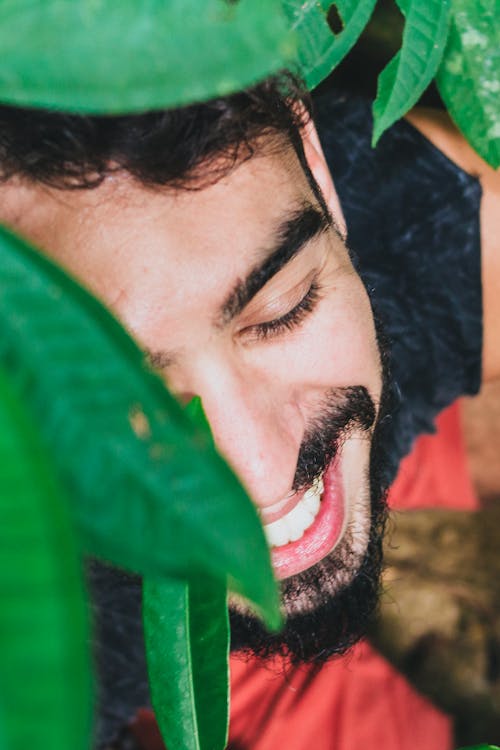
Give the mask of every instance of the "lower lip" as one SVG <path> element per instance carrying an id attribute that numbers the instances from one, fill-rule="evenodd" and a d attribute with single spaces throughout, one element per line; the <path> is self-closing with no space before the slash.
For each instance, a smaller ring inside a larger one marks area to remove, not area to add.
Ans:
<path id="1" fill-rule="evenodd" d="M 284 579 L 303 571 L 315 564 L 331 552 L 337 543 L 341 536 L 344 524 L 345 507 L 340 471 L 339 462 L 334 460 L 323 476 L 324 486 L 320 508 L 318 514 L 313 523 L 299 540 L 280 547 L 271 548 L 271 558 L 277 579 Z"/>

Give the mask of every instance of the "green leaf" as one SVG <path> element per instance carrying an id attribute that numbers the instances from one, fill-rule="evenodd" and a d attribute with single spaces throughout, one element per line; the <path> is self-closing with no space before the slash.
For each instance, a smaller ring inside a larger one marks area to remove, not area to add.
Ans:
<path id="1" fill-rule="evenodd" d="M 0 750 L 9 750 L 7 739 L 6 730 L 6 723 L 4 719 L 3 710 L 3 705 L 0 700 Z"/>
<path id="2" fill-rule="evenodd" d="M 187 576 L 204 571 L 224 581 L 228 575 L 232 589 L 258 605 L 273 628 L 279 624 L 278 595 L 272 572 L 269 551 L 257 513 L 238 479 L 165 388 L 159 377 L 146 368 L 142 352 L 107 310 L 49 260 L 3 229 L 0 233 L 0 318 L 2 325 L 0 360 L 9 371 L 33 414 L 71 498 L 74 517 L 87 552 L 134 571 L 155 576 Z"/>
<path id="3" fill-rule="evenodd" d="M 187 584 L 177 581 L 161 581 L 145 580 L 144 585 L 144 620 L 148 667 L 153 705 L 166 746 L 174 750 L 222 750 L 226 747 L 229 716 L 229 673 L 228 669 L 229 633 L 225 586 L 205 576 Z"/>
<path id="4" fill-rule="evenodd" d="M 450 6 L 449 0 L 399 0 L 406 17 L 401 51 L 389 63 L 379 75 L 377 96 L 373 105 L 374 121 L 373 144 L 374 146 L 384 131 L 414 106 L 435 75 L 442 57 L 449 28 Z"/>
<path id="5" fill-rule="evenodd" d="M 500 750 L 497 746 L 490 745 L 486 744 L 479 744 L 481 745 L 470 746 L 458 749 L 461 750 Z"/>
<path id="6" fill-rule="evenodd" d="M 0 683 L 2 690 L 0 702 L 4 750 L 30 750 L 38 747 L 53 750 L 85 750 L 89 747 L 92 706 L 91 693 L 89 620 L 81 577 L 79 557 L 68 515 L 66 499 L 62 496 L 28 417 L 0 370 Z"/>
<path id="7" fill-rule="evenodd" d="M 369 20 L 377 0 L 339 0 L 335 4 L 328 0 L 282 0 L 285 11 L 293 28 L 298 33 L 298 61 L 301 74 L 310 89 L 319 84 L 347 54 L 356 42 Z M 340 33 L 334 34 L 328 23 L 328 12 L 334 4 L 344 25 Z"/>
<path id="8" fill-rule="evenodd" d="M 500 0 L 452 0 L 452 19 L 450 33 L 443 60 L 437 75 L 437 82 L 440 93 L 452 118 L 476 151 L 494 168 L 500 167 Z"/>
<path id="9" fill-rule="evenodd" d="M 198 428 L 200 435 L 203 435 L 208 442 L 213 446 L 215 445 L 208 420 L 207 419 L 203 407 L 201 399 L 199 396 L 194 396 L 184 408 L 193 423 Z"/>
<path id="10" fill-rule="evenodd" d="M 295 40 L 288 27 L 279 0 L 240 0 L 236 3 L 220 0 L 124 0 L 118 2 L 97 0 L 3 0 L 0 4 L 0 48 L 2 52 L 2 64 L 0 68 L 0 100 L 11 104 L 57 108 L 75 112 L 114 113 L 141 111 L 190 103 L 239 90 L 288 65 L 295 55 Z"/>

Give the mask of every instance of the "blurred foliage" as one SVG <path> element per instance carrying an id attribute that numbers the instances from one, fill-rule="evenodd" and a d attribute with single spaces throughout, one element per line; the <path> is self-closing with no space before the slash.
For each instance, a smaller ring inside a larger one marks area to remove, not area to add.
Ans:
<path id="1" fill-rule="evenodd" d="M 414 106 L 435 75 L 442 56 L 448 33 L 450 16 L 450 5 L 448 0 L 427 0 L 426 4 L 418 0 L 398 0 L 406 20 L 404 27 L 401 50 L 394 56 L 381 73 L 378 80 L 378 92 L 373 106 L 374 118 L 374 126 L 373 141 L 375 145 L 382 133 L 392 124 Z"/>
<path id="2" fill-rule="evenodd" d="M 49 496 L 41 511 L 23 510 L 23 485 L 18 476 L 42 490 L 44 472 L 56 473 L 70 500 L 62 505 L 72 516 L 80 550 L 150 577 L 169 621 L 152 618 L 157 634 L 148 626 L 151 644 L 163 643 L 161 672 L 152 670 L 158 679 L 169 670 L 174 676 L 170 684 L 195 680 L 196 708 L 188 699 L 175 707 L 177 726 L 185 728 L 184 746 L 191 747 L 193 721 L 202 725 L 204 716 L 227 716 L 227 696 L 220 685 L 228 650 L 226 586 L 254 601 L 272 628 L 280 624 L 278 601 L 265 538 L 254 507 L 235 476 L 217 453 L 199 403 L 183 411 L 145 364 L 143 353 L 104 307 L 49 260 L 6 230 L 0 230 L 0 314 L 4 331 L 0 344 L 0 364 L 37 426 L 34 436 L 42 441 L 47 451 L 37 464 L 26 464 L 19 444 L 13 443 L 16 420 L 3 424 L 1 433 L 9 450 L 1 464 L 5 471 L 18 472 L 1 494 L 0 517 L 3 522 L 3 574 L 0 584 L 4 613 L 16 614 L 24 606 L 21 633 L 28 637 L 28 626 L 41 637 L 28 641 L 40 661 L 48 658 L 49 643 L 71 651 L 67 657 L 75 668 L 74 681 L 54 668 L 52 679 L 39 683 L 46 703 L 71 695 L 66 686 L 74 683 L 78 699 L 78 661 L 85 657 L 77 625 L 72 639 L 58 639 L 62 625 L 54 621 L 44 642 L 42 624 L 48 608 L 33 608 L 36 598 L 20 583 L 27 549 L 34 574 L 47 568 L 42 554 L 47 534 L 58 535 L 62 570 L 71 571 L 69 549 L 75 532 L 68 526 L 60 533 L 56 511 L 57 481 L 45 491 Z M 80 590 L 53 578 L 45 583 L 58 607 L 71 607 Z M 189 625 L 182 636 L 176 625 L 182 622 L 185 584 L 179 577 L 203 581 L 204 590 L 189 595 Z M 26 669 L 9 667 L 9 696 L 26 696 Z M 191 657 L 199 642 L 213 657 L 206 667 L 197 668 Z M 15 625 L 4 631 L 6 653 L 16 653 Z M 17 517 L 18 531 L 26 530 L 27 544 L 20 535 L 18 548 L 6 535 Z M 20 715 L 34 718 L 21 726 L 37 727 L 36 715 L 25 708 L 25 700 L 18 703 Z M 26 750 L 33 746 L 33 737 L 25 732 L 25 744 L 7 745 L 8 750 Z M 212 728 L 223 748 L 227 718 Z M 24 513 L 34 523 L 42 517 L 46 527 L 29 529 Z M 215 746 L 210 732 L 206 744 L 204 736 L 199 748 Z M 165 698 L 165 691 L 153 685 L 153 694 Z M 66 736 L 64 746 L 80 746 Z M 74 737 L 85 744 L 85 734 L 80 731 Z M 207 600 L 207 593 L 217 591 L 219 597 Z M 183 746 L 176 732 L 174 748 Z M 71 719 L 69 705 L 63 714 Z M 16 589 L 23 595 L 12 600 Z M 54 507 L 48 505 L 52 491 Z"/>
<path id="3" fill-rule="evenodd" d="M 207 572 L 223 581 L 229 575 L 232 590 L 256 602 L 271 624 L 278 625 L 277 599 L 267 546 L 257 513 L 236 476 L 218 454 L 212 440 L 167 391 L 159 377 L 146 366 L 143 353 L 108 310 L 47 258 L 7 231 L 0 229 L 0 317 L 5 322 L 0 347 L 0 361 L 33 415 L 62 481 L 70 490 L 70 505 L 83 551 L 142 574 L 188 576 Z"/>
<path id="4" fill-rule="evenodd" d="M 311 89 L 323 81 L 351 50 L 370 21 L 377 0 L 238 0 L 204 0 L 201 13 L 199 0 L 150 0 L 141 3 L 125 0 L 118 4 L 86 0 L 4 0 L 0 5 L 0 41 L 2 49 L 0 72 L 0 101 L 28 106 L 43 106 L 79 112 L 108 113 L 131 112 L 187 104 L 240 89 L 284 67 L 297 69 Z M 500 164 L 499 100 L 500 82 L 500 0 L 397 0 L 393 3 L 378 1 L 386 16 L 393 17 L 396 2 L 405 17 L 401 48 L 379 76 L 379 89 L 374 106 L 375 143 L 386 128 L 416 103 L 435 76 L 448 111 L 473 147 L 495 168 Z M 373 38 L 394 45 L 394 38 L 382 22 Z"/>
<path id="5" fill-rule="evenodd" d="M 476 0 L 473 4 L 467 0 L 453 0 L 453 8 L 450 33 L 443 60 L 437 76 L 438 87 L 449 112 L 476 151 L 490 164 L 496 168 L 500 165 L 500 0 Z"/>
<path id="6" fill-rule="evenodd" d="M 300 72 L 311 90 L 322 81 L 341 61 L 354 45 L 372 15 L 377 0 L 340 0 L 334 4 L 326 0 L 319 2 L 299 2 L 295 0 L 283 0 L 283 5 L 298 39 L 297 58 Z"/>
<path id="7" fill-rule="evenodd" d="M 183 104 L 225 94 L 248 85 L 293 61 L 295 44 L 281 9 L 281 0 L 252 0 L 244 2 L 228 3 L 217 0 L 123 0 L 119 2 L 92 0 L 3 0 L 0 4 L 0 47 L 2 51 L 0 70 L 0 101 L 18 105 L 50 107 L 78 112 L 111 113 L 140 111 Z"/>
<path id="8" fill-rule="evenodd" d="M 84 750 L 89 747 L 91 723 L 91 697 L 89 621 L 75 536 L 70 524 L 67 501 L 61 492 L 44 451 L 19 395 L 0 370 L 0 596 L 2 604 L 0 608 L 0 702 L 2 722 L 0 738 L 0 747 L 10 750 L 44 747 L 54 750 Z"/>

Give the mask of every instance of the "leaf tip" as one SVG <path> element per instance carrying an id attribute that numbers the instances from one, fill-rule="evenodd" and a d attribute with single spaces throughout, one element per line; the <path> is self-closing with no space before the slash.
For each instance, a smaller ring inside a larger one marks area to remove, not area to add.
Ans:
<path id="1" fill-rule="evenodd" d="M 284 617 L 281 608 L 279 595 L 277 589 L 275 589 L 272 598 L 266 603 L 266 607 L 260 610 L 262 618 L 267 628 L 270 632 L 277 632 L 282 629 L 284 622 Z"/>
<path id="2" fill-rule="evenodd" d="M 279 632 L 282 628 L 284 623 L 284 619 L 281 612 L 278 607 L 277 609 L 268 615 L 265 622 L 268 629 L 272 632 Z"/>
<path id="3" fill-rule="evenodd" d="M 376 147 L 378 143 L 381 136 L 385 130 L 387 128 L 381 128 L 379 124 L 378 123 L 374 121 L 373 131 L 371 141 L 371 147 L 374 148 Z"/>
<path id="4" fill-rule="evenodd" d="M 379 97 L 378 95 L 372 105 L 373 129 L 371 143 L 372 148 L 375 148 L 382 135 L 386 131 L 393 121 L 387 119 L 385 112 L 380 107 Z"/>

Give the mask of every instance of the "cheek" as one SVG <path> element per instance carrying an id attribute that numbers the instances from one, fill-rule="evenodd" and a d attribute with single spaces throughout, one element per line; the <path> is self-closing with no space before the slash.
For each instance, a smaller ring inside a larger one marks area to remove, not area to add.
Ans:
<path id="1" fill-rule="evenodd" d="M 268 375 L 277 385 L 278 380 L 286 390 L 290 399 L 301 402 L 311 399 L 315 400 L 329 388 L 362 385 L 367 387 L 373 398 L 378 399 L 380 384 L 380 366 L 371 307 L 363 287 L 345 290 L 342 294 L 333 294 L 321 300 L 317 310 L 303 326 L 278 344 L 266 347 L 259 355 Z"/>
<path id="2" fill-rule="evenodd" d="M 317 336 L 324 344 L 325 355 L 323 359 L 324 372 L 334 379 L 338 385 L 366 385 L 370 390 L 375 389 L 380 370 L 379 354 L 376 339 L 373 316 L 368 298 L 363 287 L 355 288 L 340 299 L 335 299 L 321 311 Z"/>

